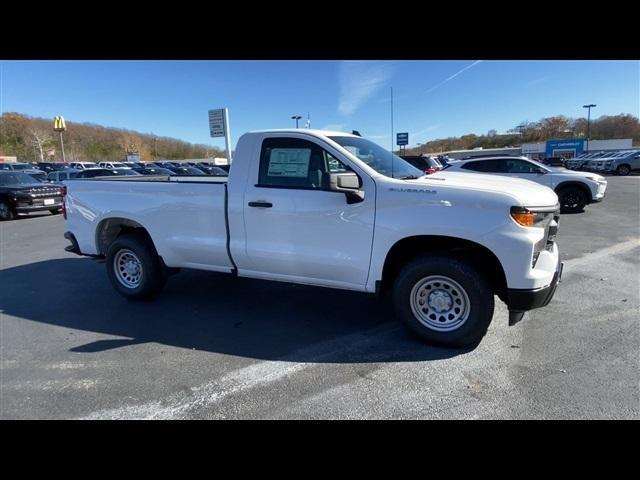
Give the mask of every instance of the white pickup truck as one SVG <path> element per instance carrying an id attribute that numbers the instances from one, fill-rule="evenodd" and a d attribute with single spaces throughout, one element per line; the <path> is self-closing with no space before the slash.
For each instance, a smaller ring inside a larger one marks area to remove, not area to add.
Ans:
<path id="1" fill-rule="evenodd" d="M 526 311 L 549 304 L 563 270 L 555 240 L 558 224 L 558 198 L 551 189 L 525 180 L 443 171 L 429 176 L 367 139 L 347 133 L 299 129 L 249 132 L 240 138 L 228 177 L 114 177 L 66 181 L 65 207 L 67 251 L 106 259 L 107 273 L 117 292 L 132 300 L 149 299 L 162 290 L 168 275 L 186 267 L 241 276 L 391 295 L 398 316 L 409 328 L 430 343 L 457 347 L 477 344 L 485 334 L 493 316 L 495 294 L 509 306 L 509 325 L 517 323 Z"/>

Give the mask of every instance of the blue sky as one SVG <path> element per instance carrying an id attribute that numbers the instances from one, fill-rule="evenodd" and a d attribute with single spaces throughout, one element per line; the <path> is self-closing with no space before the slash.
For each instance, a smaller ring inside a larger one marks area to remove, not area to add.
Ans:
<path id="1" fill-rule="evenodd" d="M 559 114 L 571 117 L 584 116 L 583 104 L 596 103 L 592 116 L 626 113 L 640 116 L 640 61 L 481 61 L 471 59 L 467 61 L 101 61 L 0 61 L 0 112 L 14 111 L 45 118 L 63 115 L 67 121 L 87 122 L 177 138 L 191 142 L 224 147 L 224 140 L 209 138 L 207 109 L 229 107 L 232 145 L 243 132 L 256 129 L 293 127 L 296 123 L 289 118 L 295 114 L 303 115 L 302 126 L 309 111 L 312 128 L 328 128 L 349 131 L 355 129 L 385 147 L 390 148 L 390 86 L 394 93 L 394 132 L 410 132 L 410 144 L 470 133 L 483 134 L 491 129 L 505 131 L 523 122 Z"/>

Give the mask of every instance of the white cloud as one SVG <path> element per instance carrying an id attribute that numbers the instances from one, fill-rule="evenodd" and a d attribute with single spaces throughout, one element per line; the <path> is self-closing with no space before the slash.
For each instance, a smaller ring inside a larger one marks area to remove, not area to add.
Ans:
<path id="1" fill-rule="evenodd" d="M 461 74 L 465 71 L 477 65 L 482 62 L 482 60 L 478 60 L 469 65 L 468 65 L 452 75 L 443 81 L 427 90 L 426 93 L 429 93 L 433 91 L 448 82 Z"/>
<path id="2" fill-rule="evenodd" d="M 342 115 L 350 115 L 354 113 L 373 95 L 388 81 L 392 74 L 392 70 L 389 64 L 377 62 L 351 61 L 345 61 L 340 64 L 339 75 L 340 96 L 339 101 L 338 112 Z"/>

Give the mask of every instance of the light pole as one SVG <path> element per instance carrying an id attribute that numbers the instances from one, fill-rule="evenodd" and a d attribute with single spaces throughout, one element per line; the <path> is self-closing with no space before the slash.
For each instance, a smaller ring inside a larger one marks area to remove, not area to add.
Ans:
<path id="1" fill-rule="evenodd" d="M 592 107 L 596 107 L 598 105 L 594 104 L 590 104 L 586 105 L 583 105 L 583 108 L 587 108 L 588 110 L 588 114 L 587 133 L 587 150 L 586 148 L 587 153 L 589 153 L 589 149 L 590 131 L 590 111 Z"/>
<path id="2" fill-rule="evenodd" d="M 299 115 L 295 115 L 290 118 L 293 119 L 296 121 L 296 128 L 300 128 L 298 126 L 298 122 L 302 117 Z"/>

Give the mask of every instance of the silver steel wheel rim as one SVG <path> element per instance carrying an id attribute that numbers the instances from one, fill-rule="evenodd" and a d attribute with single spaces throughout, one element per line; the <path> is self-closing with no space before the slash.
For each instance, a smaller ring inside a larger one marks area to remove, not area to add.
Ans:
<path id="1" fill-rule="evenodd" d="M 470 301 L 466 292 L 459 283 L 450 278 L 443 276 L 428 276 L 418 281 L 411 290 L 410 297 L 411 308 L 414 315 L 419 322 L 431 330 L 442 332 L 448 332 L 458 329 L 467 321 L 470 310 Z"/>
<path id="2" fill-rule="evenodd" d="M 121 284 L 127 288 L 133 289 L 138 287 L 141 281 L 143 270 L 141 261 L 133 251 L 126 249 L 121 249 L 116 254 L 113 261 L 113 267 L 116 277 Z"/>

